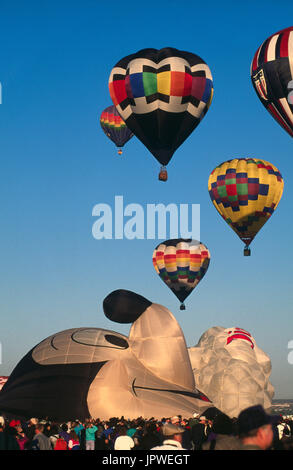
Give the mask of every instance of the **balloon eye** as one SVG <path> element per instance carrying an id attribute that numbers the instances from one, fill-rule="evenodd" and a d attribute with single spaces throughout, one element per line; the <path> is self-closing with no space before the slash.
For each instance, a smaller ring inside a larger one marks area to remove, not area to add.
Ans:
<path id="1" fill-rule="evenodd" d="M 122 348 L 127 349 L 129 346 L 127 342 L 127 341 L 122 338 L 112 335 L 105 335 L 105 337 L 106 341 L 116 346 L 118 346 Z"/>

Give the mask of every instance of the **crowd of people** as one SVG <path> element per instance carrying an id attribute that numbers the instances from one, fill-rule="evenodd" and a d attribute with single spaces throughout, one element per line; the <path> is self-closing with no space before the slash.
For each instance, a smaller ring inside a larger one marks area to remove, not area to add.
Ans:
<path id="1" fill-rule="evenodd" d="M 192 451 L 207 450 L 293 450 L 293 422 L 278 415 L 268 415 L 261 406 L 257 404 L 242 411 L 237 419 L 232 419 L 222 412 L 215 408 L 210 408 L 201 416 L 195 413 L 192 418 L 186 419 L 181 416 L 174 416 L 158 420 L 154 418 L 148 419 L 139 418 L 132 420 L 124 418 L 112 418 L 106 421 L 98 419 L 88 419 L 83 422 L 78 420 L 62 423 L 32 418 L 28 420 L 9 419 L 0 416 L 0 450 L 110 450 L 188 450 Z"/>

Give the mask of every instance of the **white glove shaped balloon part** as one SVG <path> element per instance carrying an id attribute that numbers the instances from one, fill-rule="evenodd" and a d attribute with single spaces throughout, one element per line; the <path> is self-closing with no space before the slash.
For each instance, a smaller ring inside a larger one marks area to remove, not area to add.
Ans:
<path id="1" fill-rule="evenodd" d="M 226 328 L 218 326 L 211 328 L 204 333 L 195 347 L 188 348 L 196 385 L 213 402 L 214 406 L 231 417 L 237 417 L 242 410 L 250 406 L 261 404 L 266 410 L 271 407 L 274 389 L 269 380 L 271 369 L 271 361 L 267 354 L 258 347 L 253 337 L 243 329 L 237 328 Z"/>

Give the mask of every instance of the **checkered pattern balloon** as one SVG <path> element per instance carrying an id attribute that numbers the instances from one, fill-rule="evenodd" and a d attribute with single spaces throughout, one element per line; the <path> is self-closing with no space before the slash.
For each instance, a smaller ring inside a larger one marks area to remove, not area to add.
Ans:
<path id="1" fill-rule="evenodd" d="M 212 101 L 213 91 L 212 75 L 206 63 L 197 55 L 172 48 L 165 48 L 160 50 L 152 49 L 145 49 L 124 58 L 118 62 L 111 72 L 109 80 L 109 87 L 111 98 L 119 113 L 127 125 L 162 165 L 167 165 L 175 151 L 198 125 L 206 113 Z"/>
<path id="2" fill-rule="evenodd" d="M 210 175 L 208 183 L 208 188 L 210 196 L 214 205 L 220 214 L 246 245 L 250 244 L 258 232 L 271 216 L 277 207 L 282 196 L 284 183 L 281 175 L 278 169 L 270 163 L 263 160 L 251 158 L 242 158 L 227 161 L 215 168 Z"/>

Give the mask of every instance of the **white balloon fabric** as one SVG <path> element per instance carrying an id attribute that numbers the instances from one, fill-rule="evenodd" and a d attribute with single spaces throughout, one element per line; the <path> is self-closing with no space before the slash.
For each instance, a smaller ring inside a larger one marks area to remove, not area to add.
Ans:
<path id="1" fill-rule="evenodd" d="M 0 394 L 0 410 L 27 417 L 36 416 L 59 420 L 83 419 L 89 417 L 108 420 L 113 417 L 135 418 L 139 417 L 159 419 L 180 414 L 188 419 L 196 412 L 201 413 L 213 404 L 196 389 L 187 347 L 181 328 L 172 313 L 164 306 L 150 302 L 133 293 L 123 291 L 110 295 L 107 313 L 113 319 L 133 322 L 128 337 L 114 331 L 97 328 L 75 328 L 59 332 L 45 339 L 31 350 L 16 367 L 6 385 Z"/>
<path id="2" fill-rule="evenodd" d="M 197 345 L 188 349 L 196 385 L 213 402 L 214 406 L 232 418 L 237 417 L 242 410 L 250 406 L 260 404 L 269 411 L 274 393 L 274 388 L 269 381 L 271 370 L 271 361 L 267 354 L 258 347 L 254 338 L 246 331 L 237 327 L 227 328 L 216 326 L 206 331 L 201 337 Z"/>

